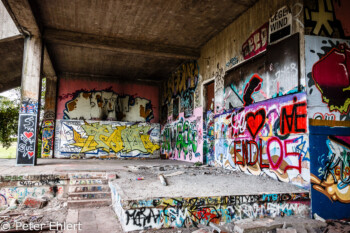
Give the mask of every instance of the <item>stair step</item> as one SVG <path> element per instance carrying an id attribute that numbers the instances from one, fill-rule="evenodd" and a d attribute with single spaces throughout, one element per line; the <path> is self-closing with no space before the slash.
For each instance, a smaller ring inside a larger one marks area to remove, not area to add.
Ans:
<path id="1" fill-rule="evenodd" d="M 80 192 L 109 192 L 110 190 L 109 186 L 107 185 L 70 185 L 68 191 L 69 193 Z"/>
<path id="2" fill-rule="evenodd" d="M 68 177 L 71 179 L 106 179 L 107 177 L 106 173 L 104 172 L 100 172 L 98 173 L 72 173 L 68 174 Z"/>
<path id="3" fill-rule="evenodd" d="M 93 185 L 104 184 L 108 184 L 108 180 L 104 179 L 87 179 L 83 178 L 85 179 L 71 179 L 69 183 L 71 184 L 69 185 Z"/>
<path id="4" fill-rule="evenodd" d="M 75 192 L 73 193 L 69 193 L 68 196 L 68 200 L 81 200 L 98 199 L 104 199 L 112 197 L 110 192 Z"/>
<path id="5" fill-rule="evenodd" d="M 111 199 L 90 199 L 86 200 L 68 200 L 67 204 L 68 208 L 77 208 L 92 207 L 109 206 L 111 203 L 112 202 Z"/>

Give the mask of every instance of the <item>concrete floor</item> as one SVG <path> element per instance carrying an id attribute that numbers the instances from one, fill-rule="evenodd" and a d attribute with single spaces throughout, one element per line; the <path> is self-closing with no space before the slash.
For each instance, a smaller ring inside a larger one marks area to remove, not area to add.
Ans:
<path id="1" fill-rule="evenodd" d="M 192 166 L 188 167 L 169 165 L 162 167 L 155 167 L 147 168 L 146 166 L 136 167 L 132 167 L 127 171 L 123 170 L 118 172 L 118 178 L 111 182 L 122 192 L 118 192 L 123 200 L 144 200 L 149 198 L 196 197 L 243 195 L 254 195 L 271 193 L 275 194 L 284 193 L 304 193 L 309 191 L 297 187 L 288 183 L 280 182 L 267 177 L 248 175 L 241 172 L 228 171 L 221 168 L 209 167 L 198 167 Z M 165 186 L 162 185 L 158 176 L 160 173 L 164 174 L 166 180 L 169 185 Z M 145 180 L 136 180 L 141 177 Z"/>
<path id="2" fill-rule="evenodd" d="M 225 170 L 219 167 L 196 166 L 192 163 L 172 160 L 148 159 L 98 160 L 100 159 L 73 160 L 55 159 L 38 159 L 38 166 L 16 166 L 14 159 L 0 159 L 0 175 L 13 175 L 50 174 L 63 174 L 71 172 L 114 172 L 119 176 L 113 183 L 119 186 L 124 193 L 122 198 L 126 200 L 145 199 L 155 197 L 188 197 L 241 195 L 269 193 L 299 193 L 307 191 L 290 184 L 277 181 L 267 177 L 247 175 L 243 173 Z M 165 175 L 169 186 L 162 186 L 158 176 L 161 173 Z M 138 180 L 136 179 L 143 176 L 144 180 Z"/>
<path id="3" fill-rule="evenodd" d="M 110 160 L 88 159 L 83 160 L 65 159 L 38 159 L 37 166 L 16 166 L 16 159 L 0 159 L 0 175 L 11 174 L 11 175 L 32 174 L 46 174 L 65 173 L 75 171 L 80 171 L 85 172 L 92 171 L 103 172 L 105 171 L 110 172 L 115 171 L 128 170 L 127 166 L 146 166 L 151 167 L 155 166 L 178 165 L 192 165 L 192 163 L 185 162 L 172 160 L 148 159 L 130 159 Z"/>

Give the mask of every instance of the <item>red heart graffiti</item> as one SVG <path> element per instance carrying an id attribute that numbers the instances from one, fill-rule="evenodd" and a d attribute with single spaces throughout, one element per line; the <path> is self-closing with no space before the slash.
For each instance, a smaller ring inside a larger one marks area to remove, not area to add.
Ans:
<path id="1" fill-rule="evenodd" d="M 32 137 L 33 136 L 33 132 L 24 132 L 24 134 L 28 139 Z"/>
<path id="2" fill-rule="evenodd" d="M 245 117 L 246 123 L 246 127 L 254 140 L 259 131 L 263 128 L 266 118 L 266 113 L 265 109 L 260 109 L 254 113 L 252 112 L 247 113 Z"/>
<path id="3" fill-rule="evenodd" d="M 31 157 L 35 154 L 34 153 L 33 151 L 29 151 L 28 153 L 29 157 Z"/>

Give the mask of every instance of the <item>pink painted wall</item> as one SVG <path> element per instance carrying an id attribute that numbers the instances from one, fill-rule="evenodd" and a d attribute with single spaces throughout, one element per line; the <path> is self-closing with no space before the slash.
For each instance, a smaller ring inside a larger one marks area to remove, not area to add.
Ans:
<path id="1" fill-rule="evenodd" d="M 98 81 L 94 80 L 79 79 L 61 78 L 59 84 L 59 88 L 57 106 L 57 119 L 64 119 L 64 109 L 66 108 L 65 104 L 73 99 L 74 93 L 81 91 L 100 91 L 105 90 L 112 91 L 120 95 L 131 95 L 129 96 L 144 98 L 151 101 L 152 108 L 154 117 L 150 122 L 155 123 L 159 123 L 159 87 L 154 85 L 134 84 L 126 83 L 122 83 L 107 81 Z"/>

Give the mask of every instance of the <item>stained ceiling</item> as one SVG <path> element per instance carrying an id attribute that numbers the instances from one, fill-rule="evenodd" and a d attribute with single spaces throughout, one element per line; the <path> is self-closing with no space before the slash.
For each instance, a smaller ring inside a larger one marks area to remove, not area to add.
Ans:
<path id="1" fill-rule="evenodd" d="M 219 1 L 211 0 L 134 0 L 130 1 L 112 0 L 23 0 L 27 5 L 14 0 L 2 0 L 7 9 L 11 10 L 13 18 L 25 18 L 16 20 L 17 26 L 34 31 L 26 18 L 31 11 L 46 46 L 57 75 L 80 76 L 109 77 L 119 79 L 152 81 L 156 82 L 167 78 L 183 61 L 200 58 L 200 48 L 209 40 L 221 31 L 240 15 L 254 4 L 258 0 L 223 0 Z"/>

